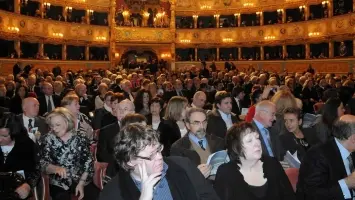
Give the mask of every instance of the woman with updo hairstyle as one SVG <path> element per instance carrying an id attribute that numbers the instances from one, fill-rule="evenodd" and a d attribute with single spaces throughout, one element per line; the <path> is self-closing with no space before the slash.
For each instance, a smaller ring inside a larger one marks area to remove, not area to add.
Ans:
<path id="1" fill-rule="evenodd" d="M 227 132 L 226 140 L 227 152 L 230 158 L 230 162 L 223 164 L 218 168 L 214 185 L 215 189 L 221 200 L 233 200 L 237 199 L 246 200 L 295 200 L 295 194 L 287 176 L 284 171 L 280 163 L 274 158 L 267 156 L 262 156 L 262 149 L 259 134 L 252 124 L 245 122 L 234 124 Z"/>
<path id="2" fill-rule="evenodd" d="M 31 196 L 31 189 L 37 186 L 40 176 L 39 153 L 36 145 L 28 136 L 27 131 L 14 114 L 10 113 L 11 114 L 5 114 L 0 120 L 0 181 L 6 184 L 0 184 L 0 195 L 1 199 L 26 199 Z M 10 172 L 15 174 L 15 176 L 9 176 Z"/>
<path id="3" fill-rule="evenodd" d="M 98 194 L 98 189 L 91 183 L 94 172 L 94 166 L 93 159 L 89 147 L 89 140 L 85 137 L 76 133 L 75 126 L 75 117 L 69 110 L 63 107 L 60 107 L 55 109 L 47 115 L 46 120 L 51 129 L 50 133 L 45 135 L 41 144 L 41 156 L 40 165 L 43 172 L 49 175 L 50 187 L 50 195 L 53 200 L 71 200 L 71 195 L 73 194 L 79 197 L 79 200 L 83 199 L 86 200 L 96 199 Z"/>

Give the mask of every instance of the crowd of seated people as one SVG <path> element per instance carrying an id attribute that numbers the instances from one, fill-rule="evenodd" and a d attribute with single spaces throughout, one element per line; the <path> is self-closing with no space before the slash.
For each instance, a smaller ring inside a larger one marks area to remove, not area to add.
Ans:
<path id="1" fill-rule="evenodd" d="M 352 160 L 347 159 L 355 149 L 354 140 L 355 129 L 354 78 L 352 72 L 345 75 L 322 74 L 310 66 L 304 73 L 277 73 L 253 69 L 239 70 L 238 65 L 220 70 L 202 63 L 200 68 L 196 67 L 173 72 L 160 65 L 154 73 L 149 68 L 126 68 L 116 67 L 108 70 L 62 71 L 59 66 L 50 71 L 37 69 L 33 66 L 26 68 L 20 62 L 13 67 L 13 73 L 0 77 L 0 164 L 1 180 L 12 180 L 11 185 L 0 185 L 0 191 L 6 191 L 7 195 L 19 200 L 34 196 L 34 191 L 41 186 L 41 177 L 48 177 L 49 192 L 52 199 L 69 200 L 75 195 L 79 199 L 198 199 L 214 199 L 231 200 L 237 197 L 244 199 L 307 199 L 343 199 L 343 195 L 350 196 L 354 187 Z M 292 155 L 300 164 L 297 190 L 291 183 L 287 171 L 295 167 L 287 155 Z M 209 155 L 224 151 L 225 163 L 218 168 L 208 161 Z M 94 175 L 99 164 L 105 165 L 104 179 L 98 185 Z"/>

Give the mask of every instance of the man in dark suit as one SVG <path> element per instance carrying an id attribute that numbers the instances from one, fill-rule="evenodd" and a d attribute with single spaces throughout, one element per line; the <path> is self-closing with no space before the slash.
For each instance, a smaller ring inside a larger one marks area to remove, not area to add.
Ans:
<path id="1" fill-rule="evenodd" d="M 134 102 L 134 98 L 131 91 L 132 87 L 132 85 L 130 81 L 125 79 L 121 81 L 121 83 L 120 87 L 122 88 L 123 92 L 123 93 L 126 98 L 127 99 L 132 100 L 130 101 Z"/>
<path id="2" fill-rule="evenodd" d="M 214 135 L 206 134 L 207 120 L 206 112 L 200 108 L 190 108 L 186 114 L 186 125 L 190 132 L 175 142 L 172 146 L 170 155 L 173 155 L 187 157 L 196 165 L 203 175 L 207 178 L 210 176 L 211 166 L 206 164 L 208 157 L 215 152 L 220 151 L 224 149 L 224 140 Z"/>
<path id="3" fill-rule="evenodd" d="M 0 107 L 6 108 L 10 108 L 11 102 L 10 98 L 6 96 L 6 91 L 7 93 L 6 86 L 4 85 L 0 85 Z"/>
<path id="4" fill-rule="evenodd" d="M 22 104 L 23 114 L 21 114 L 17 115 L 17 118 L 21 123 L 27 130 L 30 138 L 35 141 L 39 139 L 39 136 L 42 136 L 48 133 L 49 129 L 44 118 L 40 116 L 38 116 L 39 110 L 39 104 L 38 100 L 32 97 L 28 97 L 23 100 Z M 37 132 L 38 130 L 39 134 L 35 132 Z"/>
<path id="5" fill-rule="evenodd" d="M 354 195 L 355 183 L 354 163 L 355 157 L 353 153 L 355 150 L 355 116 L 351 115 L 344 115 L 334 124 L 332 133 L 334 138 L 321 145 L 309 150 L 304 158 L 299 171 L 299 177 L 297 187 L 297 195 L 298 199 L 311 200 L 311 199 L 334 200 L 353 199 Z"/>
<path id="6" fill-rule="evenodd" d="M 100 128 L 102 127 L 101 124 L 102 120 L 105 115 L 113 113 L 112 112 L 112 108 L 111 99 L 114 94 L 112 91 L 110 91 L 106 93 L 104 99 L 104 105 L 102 108 L 96 109 L 94 113 L 94 117 L 92 121 L 92 126 L 94 130 L 102 129 Z"/>
<path id="7" fill-rule="evenodd" d="M 92 96 L 91 95 L 87 95 L 87 88 L 85 84 L 80 83 L 75 86 L 75 91 L 79 98 L 80 112 L 84 113 L 85 115 L 89 116 L 89 112 L 93 111 L 95 107 L 94 104 L 94 100 Z"/>
<path id="8" fill-rule="evenodd" d="M 39 86 L 36 85 L 36 76 L 33 74 L 29 76 L 27 80 L 28 88 L 28 92 L 32 92 L 36 94 L 37 96 L 38 97 L 43 95 Z"/>
<path id="9" fill-rule="evenodd" d="M 48 82 L 44 82 L 42 86 L 42 91 L 44 95 L 44 96 L 37 97 L 40 104 L 39 113 L 39 115 L 43 116 L 45 114 L 52 111 L 53 110 L 57 107 L 60 106 L 60 100 L 57 96 L 53 95 L 53 86 Z"/>
<path id="10" fill-rule="evenodd" d="M 239 86 L 235 86 L 232 91 L 232 112 L 235 113 L 239 118 L 239 115 L 241 115 L 242 108 L 249 108 L 247 107 L 249 106 L 245 105 L 244 100 L 245 93 L 243 88 Z"/>
<path id="11" fill-rule="evenodd" d="M 158 133 L 149 127 L 138 124 L 129 124 L 121 131 L 115 143 L 116 162 L 120 167 L 118 174 L 104 188 L 100 195 L 99 200 L 110 200 L 114 199 L 119 200 L 150 199 L 154 198 L 159 199 L 190 200 L 196 200 L 200 199 L 209 200 L 216 200 L 218 197 L 210 184 L 204 178 L 194 165 L 188 159 L 180 157 L 175 157 L 163 158 L 162 153 L 163 147 L 159 142 L 159 138 Z M 144 183 L 142 188 L 140 183 Z"/>
<path id="12" fill-rule="evenodd" d="M 256 106 L 255 111 L 255 115 L 251 124 L 255 127 L 259 134 L 260 142 L 261 140 L 262 150 L 263 154 L 266 155 L 273 157 L 280 161 L 283 161 L 283 156 L 284 158 L 285 153 L 281 145 L 279 137 L 279 133 L 271 132 L 268 128 L 272 127 L 273 123 L 276 119 L 275 115 L 276 111 L 276 107 L 275 104 L 270 101 L 266 100 L 259 102 Z"/>
<path id="13" fill-rule="evenodd" d="M 186 95 L 184 93 L 183 89 L 183 85 L 181 81 L 182 80 L 177 79 L 175 82 L 174 87 L 175 91 L 173 96 L 179 96 L 186 97 Z"/>
<path id="14" fill-rule="evenodd" d="M 232 101 L 231 97 L 229 93 L 225 91 L 218 91 L 215 96 L 215 109 L 208 113 L 207 133 L 216 135 L 217 136 L 221 138 L 224 138 L 227 132 L 227 131 L 233 124 L 238 122 L 238 118 L 235 114 L 231 112 L 232 110 Z"/>

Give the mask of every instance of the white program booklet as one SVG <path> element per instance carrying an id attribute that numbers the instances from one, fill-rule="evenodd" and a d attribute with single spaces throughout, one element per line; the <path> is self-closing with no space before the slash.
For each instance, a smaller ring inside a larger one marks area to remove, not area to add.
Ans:
<path id="1" fill-rule="evenodd" d="M 297 151 L 293 154 L 292 154 L 288 151 L 287 151 L 285 156 L 284 159 L 290 166 L 290 167 L 295 168 L 300 168 L 300 165 L 301 163 L 297 156 Z"/>
<path id="2" fill-rule="evenodd" d="M 241 113 L 241 115 L 247 115 L 249 108 L 242 108 Z"/>
<path id="3" fill-rule="evenodd" d="M 212 167 L 210 176 L 211 175 L 215 175 L 219 166 L 230 161 L 230 159 L 228 155 L 226 150 L 222 150 L 217 152 L 216 152 L 212 154 L 208 157 L 207 164 L 211 165 Z"/>

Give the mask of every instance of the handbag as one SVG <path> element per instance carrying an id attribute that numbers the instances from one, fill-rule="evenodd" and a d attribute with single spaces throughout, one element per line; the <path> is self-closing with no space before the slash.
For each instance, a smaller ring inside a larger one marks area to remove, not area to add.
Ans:
<path id="1" fill-rule="evenodd" d="M 15 172 L 0 172 L 0 199 L 3 200 L 16 200 L 20 199 L 18 194 L 15 191 L 18 187 L 22 185 L 25 181 L 24 177 L 20 174 Z"/>

